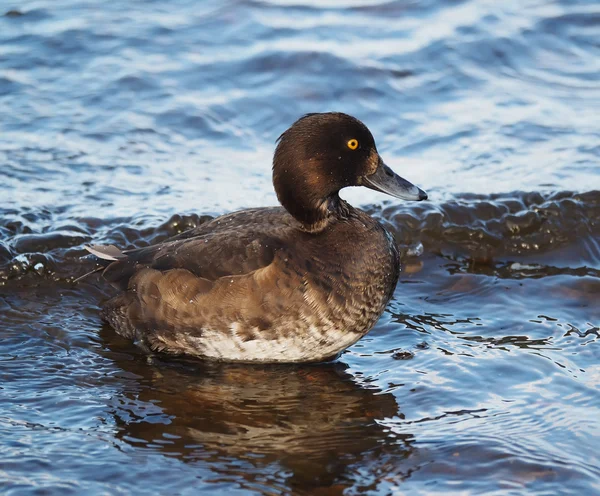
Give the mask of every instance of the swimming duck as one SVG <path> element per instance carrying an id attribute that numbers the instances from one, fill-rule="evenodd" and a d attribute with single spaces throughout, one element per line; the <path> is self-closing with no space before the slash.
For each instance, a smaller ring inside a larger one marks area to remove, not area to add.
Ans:
<path id="1" fill-rule="evenodd" d="M 379 156 L 372 134 L 360 120 L 343 113 L 306 114 L 279 137 L 273 160 L 273 185 L 282 207 L 253 208 L 221 216 L 159 244 L 123 252 L 113 246 L 92 246 L 87 249 L 105 264 L 102 277 L 124 291 L 108 301 L 102 311 L 102 317 L 122 336 L 132 339 L 149 351 L 183 354 L 211 360 L 249 362 L 314 362 L 332 359 L 367 333 L 377 322 L 394 291 L 400 272 L 398 251 L 392 235 L 377 221 L 340 198 L 337 192 L 347 186 L 363 186 L 405 200 L 425 200 L 427 194 L 392 171 Z"/>

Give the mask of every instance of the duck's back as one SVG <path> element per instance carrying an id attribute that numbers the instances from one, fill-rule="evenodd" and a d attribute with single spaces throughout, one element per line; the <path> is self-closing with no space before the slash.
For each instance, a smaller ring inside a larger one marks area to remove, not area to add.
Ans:
<path id="1" fill-rule="evenodd" d="M 228 361 L 317 361 L 330 358 L 356 341 L 375 324 L 392 294 L 398 278 L 399 264 L 395 244 L 380 224 L 359 210 L 349 207 L 347 217 L 334 221 L 320 233 L 307 233 L 283 208 L 265 208 L 242 211 L 220 217 L 161 244 L 123 253 L 105 269 L 104 277 L 125 291 L 106 304 L 102 315 L 118 332 L 154 350 Z"/>

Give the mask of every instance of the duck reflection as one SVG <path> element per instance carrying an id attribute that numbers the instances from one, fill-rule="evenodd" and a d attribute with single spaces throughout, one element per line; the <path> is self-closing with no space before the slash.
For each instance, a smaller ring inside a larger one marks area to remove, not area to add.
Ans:
<path id="1" fill-rule="evenodd" d="M 189 462 L 202 461 L 209 462 L 213 471 L 252 485 L 255 471 L 270 464 L 284 486 L 281 491 L 306 492 L 313 494 L 320 488 L 328 487 L 327 494 L 337 494 L 364 477 L 365 466 L 383 456 L 387 459 L 404 459 L 411 451 L 410 435 L 396 435 L 379 423 L 382 419 L 399 416 L 398 407 L 394 395 L 358 385 L 342 363 L 307 366 L 263 366 L 206 364 L 198 361 L 172 360 L 154 357 L 151 364 L 139 354 L 132 360 L 130 344 L 122 342 L 117 346 L 115 334 L 105 328 L 104 333 L 110 342 L 111 356 L 125 372 L 124 395 L 114 399 L 114 414 L 119 430 L 118 437 L 133 446 L 154 449 Z"/>

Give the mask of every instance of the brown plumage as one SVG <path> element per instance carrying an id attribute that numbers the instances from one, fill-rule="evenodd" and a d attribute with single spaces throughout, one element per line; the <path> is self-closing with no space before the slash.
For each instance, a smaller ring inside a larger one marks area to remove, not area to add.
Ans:
<path id="1" fill-rule="evenodd" d="M 381 160 L 370 132 L 361 122 L 344 114 L 308 114 L 299 120 L 281 136 L 274 156 L 273 179 L 276 192 L 283 207 L 250 209 L 222 216 L 155 246 L 122 252 L 114 247 L 91 247 L 90 251 L 108 264 L 102 276 L 124 292 L 106 303 L 101 315 L 121 334 L 151 350 L 227 361 L 296 362 L 320 361 L 334 357 L 369 331 L 381 315 L 394 290 L 399 274 L 399 260 L 394 240 L 377 221 L 339 198 L 338 191 L 345 186 L 362 185 L 402 198 L 418 200 L 426 198 L 425 193 L 393 173 Z"/>

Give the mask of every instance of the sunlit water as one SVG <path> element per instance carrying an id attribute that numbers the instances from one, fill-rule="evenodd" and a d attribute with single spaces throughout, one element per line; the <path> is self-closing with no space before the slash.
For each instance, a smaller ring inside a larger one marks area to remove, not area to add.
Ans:
<path id="1" fill-rule="evenodd" d="M 6 494 L 155 494 L 350 494 L 596 494 L 600 493 L 600 166 L 600 7 L 592 1 L 443 1 L 309 0 L 180 2 L 48 0 L 23 2 L 0 0 L 0 82 L 0 486 Z M 124 247 L 156 242 L 212 216 L 240 208 L 276 203 L 269 176 L 274 139 L 304 112 L 343 110 L 362 119 L 372 130 L 385 161 L 430 194 L 430 202 L 406 205 L 369 191 L 351 190 L 343 195 L 381 220 L 395 235 L 404 255 L 404 269 L 393 300 L 376 328 L 332 364 L 303 367 L 218 367 L 145 355 L 101 323 L 98 309 L 112 291 L 95 277 L 73 285 L 73 279 L 94 267 L 81 248 L 86 242 L 111 242 Z"/>

